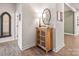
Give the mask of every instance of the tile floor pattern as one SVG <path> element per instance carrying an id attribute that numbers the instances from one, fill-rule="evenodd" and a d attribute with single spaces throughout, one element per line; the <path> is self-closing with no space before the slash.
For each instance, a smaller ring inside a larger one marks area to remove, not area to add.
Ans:
<path id="1" fill-rule="evenodd" d="M 15 41 L 13 41 L 4 43 L 0 43 L 0 56 L 75 56 L 79 56 L 79 36 L 73 36 L 65 35 L 65 47 L 63 47 L 60 51 L 56 53 L 52 51 L 48 51 L 50 52 L 46 55 L 45 52 L 45 51 L 38 47 L 34 47 L 23 51 L 20 51 L 19 47 L 18 47 L 16 39 Z"/>

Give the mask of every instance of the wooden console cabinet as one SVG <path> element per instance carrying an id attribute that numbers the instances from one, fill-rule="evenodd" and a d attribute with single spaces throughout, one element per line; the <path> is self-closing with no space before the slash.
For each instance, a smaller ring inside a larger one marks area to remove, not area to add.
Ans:
<path id="1" fill-rule="evenodd" d="M 38 46 L 45 50 L 46 52 L 46 53 L 51 50 L 52 50 L 53 45 L 51 44 L 53 44 L 52 41 L 53 43 L 52 39 L 53 41 L 52 36 L 53 31 L 52 33 L 53 29 L 50 27 L 46 28 L 48 27 L 37 27 L 36 30 L 36 46 Z"/>

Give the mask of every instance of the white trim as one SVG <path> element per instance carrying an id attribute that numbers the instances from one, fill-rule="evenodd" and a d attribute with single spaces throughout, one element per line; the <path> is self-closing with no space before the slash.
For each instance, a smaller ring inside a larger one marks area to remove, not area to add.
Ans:
<path id="1" fill-rule="evenodd" d="M 54 47 L 52 51 L 57 52 L 55 48 Z"/>
<path id="2" fill-rule="evenodd" d="M 56 52 L 57 52 L 61 50 L 65 45 L 66 44 L 63 44 L 61 45 L 55 49 L 54 47 L 53 51 Z"/>
<path id="3" fill-rule="evenodd" d="M 75 36 L 79 35 L 77 32 L 75 35 L 74 33 Z"/>
<path id="4" fill-rule="evenodd" d="M 32 46 L 26 46 L 22 47 L 21 51 L 23 51 L 29 49 L 36 46 L 35 45 L 34 43 Z"/>
<path id="5" fill-rule="evenodd" d="M 78 34 L 67 33 L 63 33 L 67 35 L 72 35 L 77 36 Z"/>
<path id="6" fill-rule="evenodd" d="M 74 33 L 77 34 L 77 29 L 76 31 L 77 28 L 77 24 L 76 26 L 77 21 L 76 23 L 77 18 L 76 17 L 76 13 L 74 13 Z"/>
<path id="7" fill-rule="evenodd" d="M 67 6 L 74 12 L 77 10 L 69 4 L 67 3 L 64 4 Z"/>
<path id="8" fill-rule="evenodd" d="M 15 40 L 17 40 L 11 37 L 3 37 L 5 38 L 0 38 L 0 43 L 11 41 Z"/>
<path id="9" fill-rule="evenodd" d="M 65 33 L 63 34 L 70 35 L 74 35 L 76 34 L 69 33 Z"/>

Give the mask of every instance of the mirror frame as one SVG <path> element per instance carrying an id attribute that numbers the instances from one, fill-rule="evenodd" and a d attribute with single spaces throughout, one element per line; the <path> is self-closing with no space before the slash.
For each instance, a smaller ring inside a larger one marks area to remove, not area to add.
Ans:
<path id="1" fill-rule="evenodd" d="M 51 11 L 47 8 L 46 7 L 43 11 L 42 16 L 42 20 L 45 25 L 49 25 L 51 18 Z M 50 16 L 48 20 L 48 24 L 45 23 L 43 17 L 43 15 L 46 10 L 49 12 L 49 16 Z"/>
<path id="2" fill-rule="evenodd" d="M 6 37 L 11 36 L 11 15 L 7 12 L 3 12 L 1 15 L 1 37 Z M 3 17 L 6 13 L 7 14 L 9 18 L 9 35 L 3 35 Z"/>

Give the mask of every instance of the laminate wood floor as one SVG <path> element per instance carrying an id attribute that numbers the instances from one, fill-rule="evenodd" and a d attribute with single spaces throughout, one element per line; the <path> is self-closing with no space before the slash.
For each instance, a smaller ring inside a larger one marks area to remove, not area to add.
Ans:
<path id="1" fill-rule="evenodd" d="M 49 51 L 48 54 L 45 54 L 45 51 L 38 47 L 33 47 L 29 49 L 22 51 L 21 52 L 18 46 L 17 41 L 17 40 L 12 41 L 3 43 L 0 43 L 0 56 L 79 56 L 79 36 L 73 36 L 65 35 L 65 39 L 64 37 L 65 43 L 65 47 L 64 47 L 58 52 L 57 53 L 52 51 Z"/>
<path id="2" fill-rule="evenodd" d="M 79 56 L 79 36 L 77 36 L 65 35 L 64 40 L 65 40 L 64 44 L 65 42 L 65 47 L 63 47 L 60 51 L 56 53 L 52 51 L 51 51 L 46 55 L 51 56 Z M 23 51 L 22 54 L 24 56 L 46 56 L 45 51 L 44 52 L 41 48 L 37 47 L 34 47 Z"/>
<path id="3" fill-rule="evenodd" d="M 5 43 L 0 43 L 0 56 L 20 56 L 21 54 L 21 52 L 18 46 L 17 41 L 18 40 L 13 40 L 15 41 L 3 42 Z"/>

